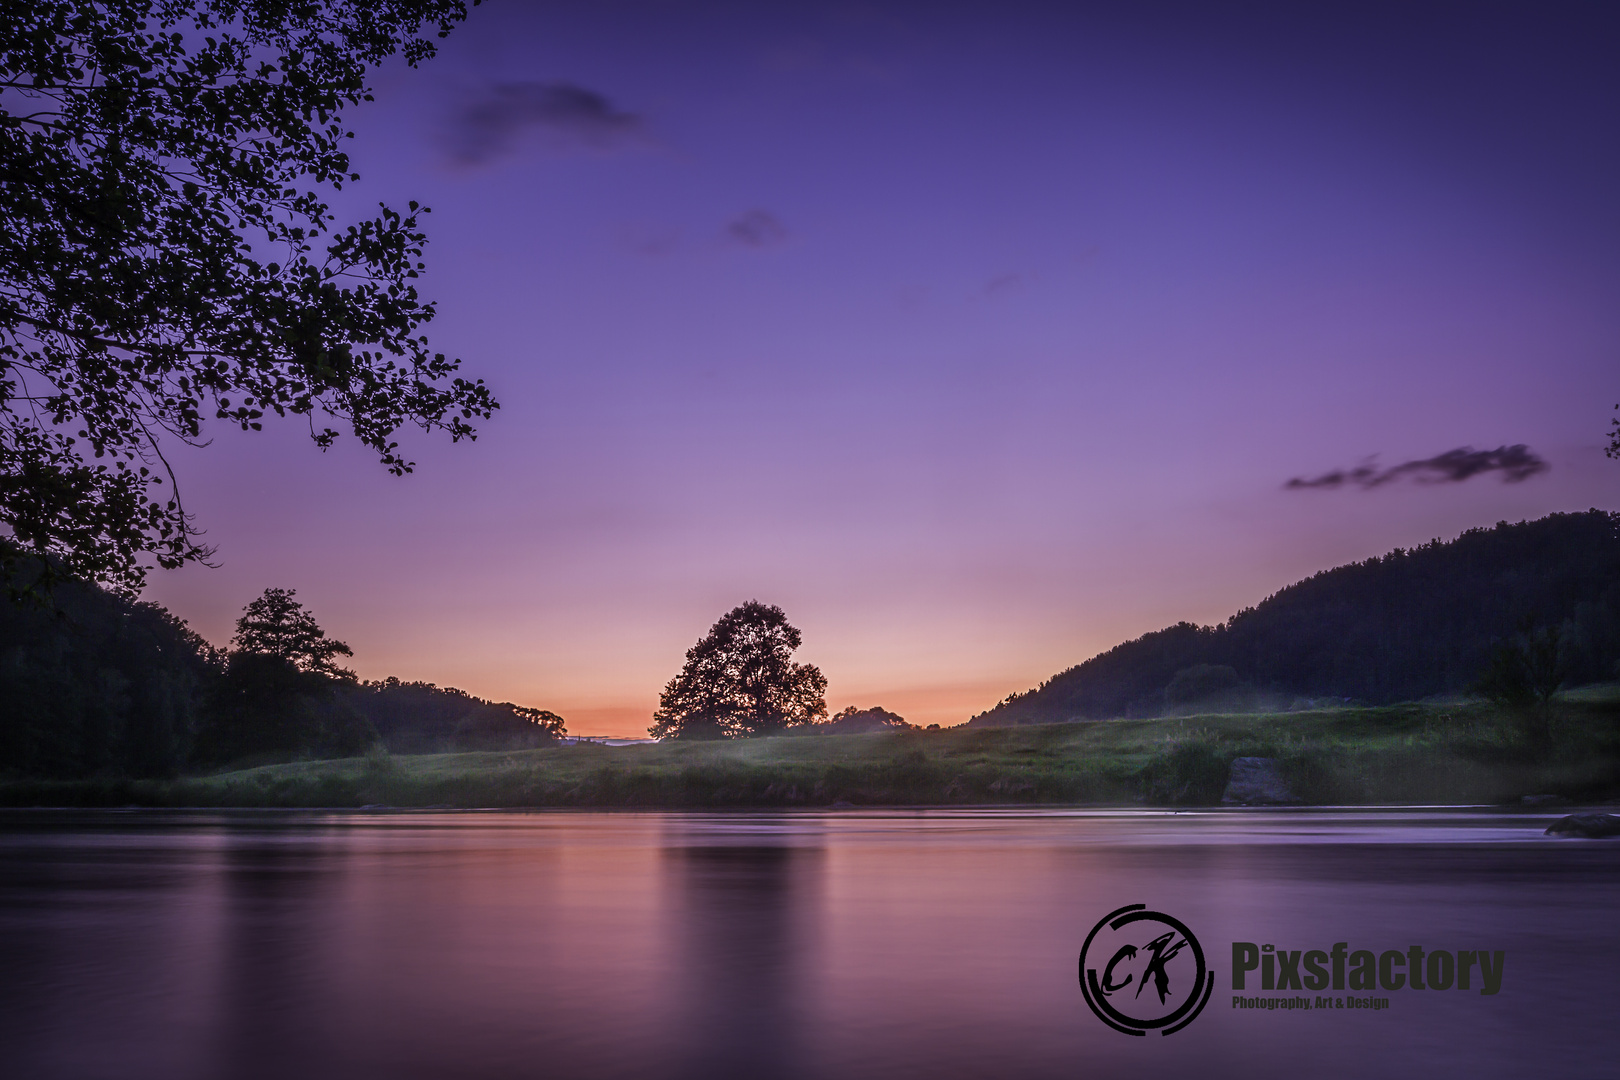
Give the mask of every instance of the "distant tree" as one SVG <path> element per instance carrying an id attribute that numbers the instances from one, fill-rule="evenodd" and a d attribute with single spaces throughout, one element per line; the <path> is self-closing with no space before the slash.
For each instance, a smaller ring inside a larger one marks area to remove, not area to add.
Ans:
<path id="1" fill-rule="evenodd" d="M 1620 459 L 1620 418 L 1612 421 L 1611 440 L 1605 452 L 1611 458 Z M 1615 408 L 1620 412 L 1620 403 Z"/>
<path id="2" fill-rule="evenodd" d="M 818 731 L 828 734 L 854 734 L 888 730 L 908 730 L 913 727 L 904 718 L 881 707 L 874 707 L 863 710 L 851 705 L 842 710 L 825 723 L 817 725 Z"/>
<path id="3" fill-rule="evenodd" d="M 436 309 L 416 291 L 425 239 L 417 203 L 341 227 L 324 200 L 358 177 L 344 151 L 344 110 L 371 99 L 368 83 L 376 66 L 398 54 L 414 68 L 468 11 L 462 0 L 34 0 L 6 4 L 0 17 L 0 571 L 36 557 L 51 575 L 97 580 L 130 594 L 140 587 L 147 557 L 167 568 L 209 556 L 184 509 L 163 441 L 202 445 L 205 419 L 256 431 L 266 415 L 303 417 L 323 450 L 340 435 L 317 416 L 347 428 L 396 475 L 412 470 L 394 435 L 408 423 L 462 440 L 498 406 L 481 382 L 456 377 L 459 362 L 432 351 L 422 330 Z"/>
<path id="4" fill-rule="evenodd" d="M 255 754 L 292 751 L 328 756 L 346 756 L 362 752 L 377 738 L 374 726 L 350 701 L 336 694 L 337 688 L 354 684 L 354 673 L 336 665 L 334 657 L 353 655 L 347 644 L 328 637 L 289 589 L 270 588 L 247 605 L 237 625 L 225 669 L 210 698 L 210 722 L 199 741 L 199 756 L 205 760 L 224 761 Z"/>
<path id="5" fill-rule="evenodd" d="M 249 603 L 236 623 L 236 634 L 232 641 L 232 651 L 280 657 L 301 672 L 314 673 L 336 678 L 353 678 L 353 673 L 336 665 L 333 658 L 337 656 L 352 656 L 352 649 L 343 642 L 329 638 L 303 606 L 294 599 L 297 591 L 289 589 L 267 588 L 262 595 Z"/>
<path id="6" fill-rule="evenodd" d="M 1498 645 L 1492 654 L 1488 666 L 1475 688 L 1496 703 L 1518 707 L 1546 704 L 1563 685 L 1569 669 L 1561 631 L 1557 626 L 1537 628 L 1531 620 L 1524 620 L 1516 637 Z"/>
<path id="7" fill-rule="evenodd" d="M 1508 707 L 1510 719 L 1519 732 L 1525 747 L 1534 758 L 1548 751 L 1554 743 L 1555 712 L 1547 704 L 1564 683 L 1569 670 L 1566 643 L 1560 626 L 1537 627 L 1532 618 L 1521 620 L 1519 634 L 1495 648 L 1484 674 L 1475 687 L 1495 703 Z"/>
<path id="8" fill-rule="evenodd" d="M 566 722 L 562 717 L 548 710 L 503 703 L 500 707 L 510 707 L 514 714 L 533 724 L 548 738 L 555 738 L 566 734 Z"/>
<path id="9" fill-rule="evenodd" d="M 685 666 L 664 689 L 649 733 L 660 738 L 727 738 L 768 734 L 811 723 L 826 716 L 825 693 L 827 680 L 814 665 L 793 663 L 791 656 L 801 643 L 801 633 L 788 623 L 781 608 L 751 600 L 724 615 L 686 654 Z"/>

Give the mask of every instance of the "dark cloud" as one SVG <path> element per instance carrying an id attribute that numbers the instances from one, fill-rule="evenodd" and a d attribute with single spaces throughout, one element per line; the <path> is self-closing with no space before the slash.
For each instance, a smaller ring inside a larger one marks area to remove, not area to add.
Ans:
<path id="1" fill-rule="evenodd" d="M 1292 478 L 1284 485 L 1285 489 L 1331 489 L 1349 485 L 1372 489 L 1409 476 L 1421 483 L 1460 483 L 1482 473 L 1499 472 L 1504 483 L 1517 483 L 1548 470 L 1550 465 L 1522 443 L 1490 450 L 1475 450 L 1471 447 L 1457 448 L 1428 459 L 1410 461 L 1388 468 L 1380 468 L 1370 463 L 1348 470 L 1336 470 L 1314 478 Z"/>
<path id="2" fill-rule="evenodd" d="M 729 223 L 726 227 L 726 233 L 733 240 L 751 247 L 768 247 L 784 242 L 787 238 L 787 229 L 774 215 L 762 210 L 755 209 L 744 214 Z"/>
<path id="3" fill-rule="evenodd" d="M 447 133 L 446 144 L 451 155 L 459 164 L 483 164 L 509 150 L 516 137 L 527 128 L 540 129 L 557 148 L 611 148 L 640 134 L 644 125 L 639 116 L 617 110 L 610 100 L 598 93 L 569 83 L 521 82 L 497 84 L 459 109 Z"/>

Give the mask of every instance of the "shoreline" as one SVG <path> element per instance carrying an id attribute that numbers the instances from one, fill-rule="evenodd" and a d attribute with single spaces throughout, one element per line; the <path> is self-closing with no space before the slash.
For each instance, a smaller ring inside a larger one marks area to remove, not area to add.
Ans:
<path id="1" fill-rule="evenodd" d="M 596 808 L 663 809 L 1077 807 L 1116 809 L 1219 807 L 1236 757 L 1270 758 L 1294 801 L 1303 806 L 1520 806 L 1541 811 L 1620 802 L 1620 701 L 1561 701 L 1539 721 L 1553 735 L 1543 744 L 1528 742 L 1520 715 L 1483 704 L 1422 704 L 1270 714 L 1216 714 L 1185 717 L 846 735 L 792 736 L 713 742 L 667 742 L 617 747 L 580 743 L 518 751 L 423 755 L 387 755 L 291 762 L 169 779 L 95 777 L 70 780 L 16 778 L 0 781 L 0 806 L 211 808 Z"/>

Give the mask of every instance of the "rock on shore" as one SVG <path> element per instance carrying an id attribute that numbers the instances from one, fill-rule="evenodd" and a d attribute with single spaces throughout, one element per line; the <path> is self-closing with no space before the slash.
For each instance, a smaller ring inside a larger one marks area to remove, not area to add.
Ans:
<path id="1" fill-rule="evenodd" d="M 1620 816 L 1603 813 L 1569 815 L 1550 825 L 1545 831 L 1545 835 L 1575 836 L 1589 838 L 1600 838 L 1620 836 Z"/>

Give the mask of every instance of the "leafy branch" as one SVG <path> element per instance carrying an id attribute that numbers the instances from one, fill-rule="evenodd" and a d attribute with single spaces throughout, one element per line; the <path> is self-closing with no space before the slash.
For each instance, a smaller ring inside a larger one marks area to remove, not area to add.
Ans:
<path id="1" fill-rule="evenodd" d="M 169 568 L 210 556 L 181 501 L 159 436 L 201 446 L 206 419 L 258 431 L 266 414 L 309 416 L 311 439 L 324 450 L 340 433 L 312 422 L 316 412 L 339 421 L 395 475 L 412 471 L 394 436 L 407 424 L 461 441 L 499 406 L 483 382 L 459 377 L 460 361 L 431 350 L 423 330 L 437 311 L 417 290 L 426 238 L 417 203 L 339 229 L 323 193 L 358 180 L 344 151 L 343 111 L 371 98 L 366 80 L 377 65 L 397 55 L 414 68 L 467 13 L 461 0 L 43 0 L 0 22 L 0 340 L 0 564 L 34 557 L 56 573 L 99 580 L 127 592 L 140 588 L 149 562 Z M 44 384 L 29 393 L 20 379 L 26 372 Z"/>

